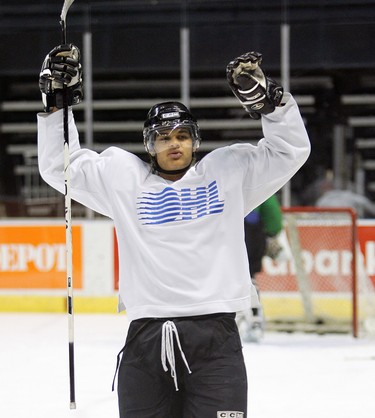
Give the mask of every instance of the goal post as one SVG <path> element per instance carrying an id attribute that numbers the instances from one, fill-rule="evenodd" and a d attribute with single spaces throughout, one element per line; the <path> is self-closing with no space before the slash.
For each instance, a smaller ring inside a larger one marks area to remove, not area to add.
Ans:
<path id="1" fill-rule="evenodd" d="M 349 208 L 292 207 L 283 209 L 284 229 L 279 239 L 283 247 L 282 256 L 275 260 L 263 257 L 263 271 L 256 276 L 267 325 L 270 329 L 293 330 L 300 330 L 316 332 L 351 332 L 355 337 L 359 336 L 360 328 L 374 312 L 369 312 L 368 306 L 364 306 L 375 294 L 373 283 L 367 275 L 357 238 L 357 224 L 355 211 Z M 370 305 L 374 302 L 373 298 Z"/>

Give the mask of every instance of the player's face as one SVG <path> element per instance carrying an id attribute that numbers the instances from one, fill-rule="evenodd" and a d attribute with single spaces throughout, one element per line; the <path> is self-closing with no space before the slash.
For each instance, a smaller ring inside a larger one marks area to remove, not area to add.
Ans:
<path id="1" fill-rule="evenodd" d="M 189 129 L 183 127 L 171 129 L 160 130 L 155 136 L 154 149 L 156 153 L 156 158 L 158 163 L 161 168 L 168 171 L 181 169 L 190 165 L 192 159 L 193 149 L 193 141 Z"/>

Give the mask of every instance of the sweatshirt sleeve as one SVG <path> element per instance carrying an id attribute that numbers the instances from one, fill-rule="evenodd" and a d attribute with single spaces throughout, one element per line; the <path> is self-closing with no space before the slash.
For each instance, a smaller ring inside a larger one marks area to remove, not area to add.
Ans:
<path id="1" fill-rule="evenodd" d="M 249 144 L 242 144 L 234 146 L 233 151 L 237 165 L 242 173 L 243 189 L 245 205 L 245 214 L 248 213 L 276 192 L 288 182 L 307 160 L 311 149 L 309 138 L 302 118 L 295 100 L 289 93 L 284 93 L 285 105 L 278 107 L 270 114 L 262 116 L 262 126 L 264 138 L 260 140 L 256 147 Z"/>
<path id="2" fill-rule="evenodd" d="M 79 135 L 74 120 L 73 114 L 70 108 L 68 121 L 69 131 L 70 170 L 71 176 L 71 195 L 74 200 L 108 217 L 112 217 L 110 200 L 108 194 L 108 189 L 102 180 L 103 176 L 110 166 L 107 162 L 108 158 L 105 153 L 99 154 L 93 151 L 86 149 L 81 149 L 79 141 Z M 37 118 L 38 124 L 38 159 L 39 169 L 41 176 L 50 186 L 63 193 L 65 188 L 64 181 L 64 140 L 63 117 L 63 109 L 50 114 L 38 114 Z"/>

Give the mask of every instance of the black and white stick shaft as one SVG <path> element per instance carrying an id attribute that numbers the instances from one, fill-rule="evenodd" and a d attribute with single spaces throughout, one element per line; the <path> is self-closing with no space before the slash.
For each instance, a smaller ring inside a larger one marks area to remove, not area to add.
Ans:
<path id="1" fill-rule="evenodd" d="M 65 212 L 66 234 L 66 264 L 67 286 L 67 304 L 68 322 L 69 344 L 69 368 L 70 390 L 70 409 L 76 409 L 75 394 L 74 340 L 73 292 L 72 263 L 72 225 L 71 208 L 70 163 L 69 138 L 68 115 L 68 107 L 67 86 L 63 85 L 63 117 L 64 139 L 64 173 L 65 195 Z M 60 17 L 60 23 L 62 31 L 62 44 L 66 44 L 66 19 L 67 13 L 74 0 L 65 0 L 63 6 Z"/>

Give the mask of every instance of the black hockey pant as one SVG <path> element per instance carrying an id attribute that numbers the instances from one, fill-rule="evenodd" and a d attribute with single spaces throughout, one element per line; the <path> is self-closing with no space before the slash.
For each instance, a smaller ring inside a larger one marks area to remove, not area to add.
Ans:
<path id="1" fill-rule="evenodd" d="M 216 314 L 195 317 L 162 319 L 145 319 L 133 321 L 130 325 L 125 345 L 122 351 L 122 356 L 118 374 L 118 394 L 120 418 L 247 418 L 247 379 L 241 343 L 234 314 Z"/>

